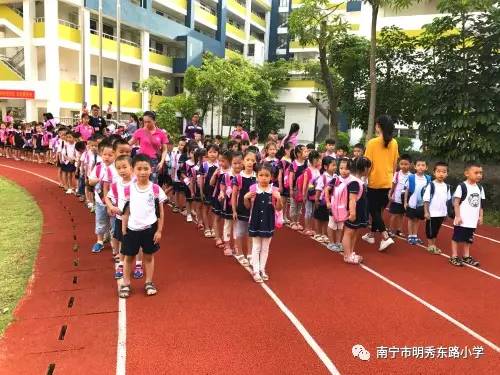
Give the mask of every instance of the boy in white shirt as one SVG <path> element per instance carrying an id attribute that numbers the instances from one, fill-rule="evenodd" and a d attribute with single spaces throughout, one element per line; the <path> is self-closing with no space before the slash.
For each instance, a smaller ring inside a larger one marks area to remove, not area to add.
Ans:
<path id="1" fill-rule="evenodd" d="M 440 228 L 448 213 L 448 202 L 451 198 L 450 187 L 444 182 L 448 174 L 448 164 L 444 162 L 437 162 L 434 167 L 434 180 L 427 186 L 423 196 L 425 216 L 426 220 L 426 236 L 428 240 L 428 246 L 427 250 L 432 254 L 440 254 L 441 250 L 435 246 L 437 236 L 439 232 Z"/>
<path id="2" fill-rule="evenodd" d="M 477 267 L 479 266 L 479 262 L 470 255 L 470 246 L 473 242 L 473 236 L 478 224 L 481 225 L 483 221 L 483 202 L 485 199 L 485 191 L 479 183 L 482 179 L 483 173 L 482 167 L 477 163 L 469 163 L 465 170 L 466 181 L 462 182 L 457 188 L 453 196 L 453 200 L 455 213 L 453 237 L 452 238 L 452 256 L 449 261 L 453 266 L 463 266 L 463 263 Z M 459 244 L 463 244 L 463 258 L 458 257 Z"/>
<path id="3" fill-rule="evenodd" d="M 422 189 L 431 181 L 431 177 L 425 174 L 427 167 L 426 161 L 418 158 L 415 163 L 415 174 L 409 174 L 405 187 L 404 206 L 408 220 L 408 243 L 412 245 L 423 244 L 422 240 L 418 238 L 418 232 L 420 220 L 424 220 L 424 205 L 422 197 Z"/>
<path id="4" fill-rule="evenodd" d="M 392 237 L 397 236 L 404 237 L 402 232 L 405 209 L 402 195 L 404 192 L 407 181 L 410 174 L 411 158 L 407 153 L 400 156 L 399 165 L 399 171 L 394 173 L 391 190 L 389 192 L 389 199 L 390 203 L 389 207 L 390 219 L 390 226 L 389 235 Z"/>
<path id="5" fill-rule="evenodd" d="M 124 207 L 122 217 L 122 227 L 123 239 L 121 252 L 124 256 L 123 282 L 119 289 L 119 298 L 127 298 L 130 294 L 130 277 L 134 260 L 141 247 L 143 252 L 143 262 L 145 270 L 145 293 L 149 296 L 156 295 L 157 289 L 153 282 L 154 264 L 154 253 L 159 250 L 164 218 L 163 203 L 166 199 L 166 195 L 160 187 L 149 180 L 152 170 L 151 160 L 146 155 L 138 154 L 133 159 L 132 164 L 134 174 L 136 178 L 125 191 L 125 195 L 127 202 Z"/>

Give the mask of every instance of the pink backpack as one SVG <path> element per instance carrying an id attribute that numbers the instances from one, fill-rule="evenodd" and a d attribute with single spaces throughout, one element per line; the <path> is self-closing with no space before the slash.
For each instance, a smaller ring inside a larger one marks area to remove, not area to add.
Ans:
<path id="1" fill-rule="evenodd" d="M 349 216 L 348 206 L 349 196 L 347 187 L 351 182 L 355 181 L 359 183 L 360 189 L 357 196 L 356 200 L 360 199 L 363 193 L 364 186 L 363 182 L 359 179 L 353 176 L 350 176 L 341 183 L 338 179 L 337 181 L 332 194 L 331 199 L 331 210 L 333 218 L 335 222 L 343 222 L 347 220 Z"/>
<path id="2" fill-rule="evenodd" d="M 296 179 L 296 186 L 294 199 L 298 202 L 303 202 L 305 197 L 303 195 L 303 189 L 304 179 L 307 174 L 308 178 L 308 182 L 311 183 L 312 181 L 312 173 L 309 167 L 307 167 L 303 173 Z"/>
<path id="3" fill-rule="evenodd" d="M 272 203 L 275 210 L 275 229 L 279 229 L 283 227 L 283 210 L 278 211 L 277 209 L 276 211 L 276 201 L 273 197 L 272 199 Z M 257 184 L 253 184 L 252 186 L 251 184 L 249 191 L 252 192 L 256 192 L 257 190 Z M 276 187 L 272 187 L 272 192 L 280 190 Z M 254 202 L 252 200 L 252 208 Z"/>
<path id="4" fill-rule="evenodd" d="M 226 187 L 225 192 L 227 197 L 230 198 L 232 194 L 232 184 L 231 177 L 229 173 L 227 173 L 224 175 L 224 179 L 225 187 Z"/>

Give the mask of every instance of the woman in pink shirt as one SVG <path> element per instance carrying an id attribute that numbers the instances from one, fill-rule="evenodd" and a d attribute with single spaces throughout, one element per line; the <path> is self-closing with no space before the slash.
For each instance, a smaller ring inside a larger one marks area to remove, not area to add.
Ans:
<path id="1" fill-rule="evenodd" d="M 231 139 L 234 140 L 235 140 L 237 136 L 241 136 L 241 140 L 249 140 L 249 137 L 248 133 L 244 130 L 243 129 L 243 125 L 241 121 L 238 121 L 235 125 L 236 129 L 231 133 Z"/>
<path id="2" fill-rule="evenodd" d="M 13 123 L 14 119 L 12 115 L 12 110 L 8 110 L 6 113 L 6 114 L 3 119 L 3 122 L 7 124 L 8 125 Z"/>
<path id="3" fill-rule="evenodd" d="M 82 140 L 86 142 L 87 140 L 91 138 L 94 133 L 94 129 L 89 123 L 89 115 L 86 113 L 82 113 L 81 117 L 81 121 L 79 125 L 75 127 L 74 131 L 80 133 Z"/>
<path id="4" fill-rule="evenodd" d="M 146 155 L 151 159 L 153 168 L 152 178 L 153 182 L 157 183 L 158 173 L 162 170 L 167 153 L 168 135 L 156 126 L 156 114 L 151 111 L 146 111 L 143 116 L 144 127 L 139 129 L 134 133 L 133 137 L 129 142 L 130 145 L 139 144 L 139 148 L 138 153 Z"/>
<path id="5" fill-rule="evenodd" d="M 288 143 L 292 143 L 294 147 L 296 147 L 298 143 L 298 134 L 300 130 L 300 126 L 296 123 L 292 123 L 290 127 L 289 134 L 282 140 L 281 147 L 283 147 Z"/>

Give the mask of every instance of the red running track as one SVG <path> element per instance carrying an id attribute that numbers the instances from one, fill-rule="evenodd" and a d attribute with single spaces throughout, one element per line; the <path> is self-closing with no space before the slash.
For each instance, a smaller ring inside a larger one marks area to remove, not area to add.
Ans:
<path id="1" fill-rule="evenodd" d="M 211 241 L 201 237 L 197 230 L 169 212 L 167 217 L 161 249 L 157 258 L 155 279 L 160 293 L 149 299 L 142 294 L 142 283 L 134 282 L 132 296 L 126 303 L 127 319 L 126 372 L 132 374 L 208 373 L 319 374 L 329 372 L 301 335 L 263 289 L 251 281 L 250 275 L 231 258 L 224 257 Z M 339 256 L 297 233 L 284 228 L 273 239 L 269 264 L 271 279 L 267 284 L 296 316 L 342 374 L 452 374 L 456 373 L 497 374 L 498 353 L 463 330 L 361 267 L 345 265 Z M 91 254 L 93 218 L 74 197 L 66 197 L 57 186 L 38 177 L 0 166 L 0 173 L 28 189 L 38 202 L 44 215 L 44 228 L 33 281 L 26 296 L 16 310 L 16 321 L 8 329 L 0 345 L 0 374 L 45 374 L 49 363 L 56 364 L 54 374 L 110 374 L 116 371 L 118 305 L 110 251 L 95 255 Z M 361 242 L 358 251 L 366 257 L 364 264 L 450 315 L 497 346 L 500 342 L 500 331 L 496 322 L 500 304 L 498 280 L 470 269 L 456 269 L 448 265 L 445 258 L 428 255 L 423 249 L 412 247 L 400 241 L 385 254 L 378 253 L 374 247 Z M 376 359 L 376 346 L 484 346 L 485 354 L 478 359 Z M 54 179 L 55 171 L 50 167 L 2 160 L 0 164 L 23 168 Z M 364 362 L 351 356 L 351 346 L 361 343 L 372 353 L 370 361 Z M 495 244 L 481 245 L 489 255 L 481 258 L 485 268 L 499 256 L 494 256 Z M 75 227 L 79 251 L 73 252 L 73 223 Z M 68 326 L 64 340 L 58 340 L 61 325 Z M 74 297 L 73 307 L 68 308 L 69 297 Z M 80 260 L 76 267 L 73 263 L 75 256 Z M 488 271 L 499 274 L 496 266 Z"/>

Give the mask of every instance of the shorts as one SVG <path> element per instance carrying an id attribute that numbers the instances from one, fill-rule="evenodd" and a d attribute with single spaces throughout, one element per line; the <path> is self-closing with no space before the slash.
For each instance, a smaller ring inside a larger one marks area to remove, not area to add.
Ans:
<path id="1" fill-rule="evenodd" d="M 368 222 L 361 220 L 356 219 L 354 222 L 352 222 L 348 220 L 345 222 L 345 226 L 348 228 L 353 229 L 357 229 L 364 228 L 368 227 Z"/>
<path id="2" fill-rule="evenodd" d="M 403 204 L 392 201 L 390 204 L 389 208 L 389 212 L 392 214 L 398 215 L 402 215 L 406 212 Z"/>
<path id="3" fill-rule="evenodd" d="M 422 206 L 415 208 L 408 207 L 406 211 L 406 216 L 410 219 L 425 220 L 424 207 Z"/>
<path id="4" fill-rule="evenodd" d="M 234 229 L 233 227 L 234 234 L 234 238 L 241 238 L 247 236 L 248 236 L 248 228 L 249 224 L 247 221 L 237 220 L 234 224 Z"/>
<path id="5" fill-rule="evenodd" d="M 342 230 L 344 226 L 344 222 L 335 222 L 333 218 L 333 216 L 329 216 L 329 218 L 328 227 L 333 230 Z"/>
<path id="6" fill-rule="evenodd" d="M 122 220 L 117 218 L 115 220 L 113 231 L 113 238 L 120 242 L 123 242 L 122 224 Z"/>
<path id="7" fill-rule="evenodd" d="M 107 207 L 101 203 L 96 202 L 95 205 L 95 234 L 98 235 L 103 235 L 110 230 L 110 218 L 107 212 Z"/>
<path id="8" fill-rule="evenodd" d="M 157 221 L 151 227 L 138 231 L 128 229 L 126 234 L 123 237 L 122 245 L 121 250 L 121 254 L 128 256 L 136 256 L 141 248 L 145 254 L 153 254 L 159 250 L 161 246 L 157 243 L 154 243 L 154 235 L 157 229 Z"/>
<path id="9" fill-rule="evenodd" d="M 312 218 L 313 214 L 313 212 L 314 202 L 309 200 L 308 199 L 305 203 L 305 210 L 304 217 L 305 219 L 309 219 Z"/>
<path id="10" fill-rule="evenodd" d="M 61 169 L 63 172 L 70 173 L 74 173 L 76 171 L 76 167 L 74 163 L 70 163 L 66 164 L 62 163 L 64 164 L 61 164 Z"/>
<path id="11" fill-rule="evenodd" d="M 290 192 L 289 188 L 283 188 L 283 190 L 281 194 L 282 197 L 288 197 L 286 198 L 290 197 Z"/>
<path id="12" fill-rule="evenodd" d="M 460 243 L 465 243 L 472 244 L 473 242 L 474 235 L 475 231 L 475 228 L 470 228 L 458 226 L 454 226 L 453 236 L 452 237 L 452 241 Z"/>
<path id="13" fill-rule="evenodd" d="M 442 224 L 445 219 L 445 217 L 431 217 L 430 220 L 426 220 L 425 230 L 426 232 L 426 237 L 429 239 L 435 239 L 437 236 L 439 232 L 440 228 Z"/>
<path id="14" fill-rule="evenodd" d="M 316 209 L 314 212 L 314 218 L 322 222 L 329 222 L 329 219 L 330 217 L 328 209 L 326 205 L 320 204 Z"/>

